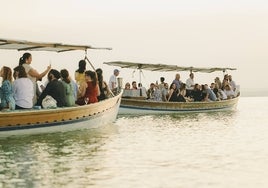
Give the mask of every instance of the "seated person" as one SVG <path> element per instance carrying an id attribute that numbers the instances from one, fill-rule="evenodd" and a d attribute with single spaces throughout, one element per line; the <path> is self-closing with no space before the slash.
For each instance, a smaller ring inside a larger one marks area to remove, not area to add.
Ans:
<path id="1" fill-rule="evenodd" d="M 121 96 L 126 97 L 132 97 L 133 95 L 132 96 L 132 91 L 130 87 L 130 83 L 128 81 L 125 85 L 123 93 L 123 95 Z"/>
<path id="2" fill-rule="evenodd" d="M 32 82 L 27 76 L 27 74 L 24 67 L 22 66 L 18 66 L 14 68 L 14 74 L 16 75 L 16 79 L 13 83 L 13 89 L 15 101 L 15 109 L 29 109 L 33 107 L 34 88 Z"/>
<path id="3" fill-rule="evenodd" d="M 128 81 L 125 85 L 125 89 L 124 87 L 125 90 L 130 90 L 130 83 Z"/>
<path id="4" fill-rule="evenodd" d="M 200 89 L 200 85 L 196 83 L 192 92 L 192 97 L 194 101 L 202 101 L 202 91 Z"/>
<path id="5" fill-rule="evenodd" d="M 188 97 L 186 97 L 186 92 L 187 94 L 186 88 L 186 84 L 184 83 L 182 83 L 179 93 L 178 97 L 178 101 L 181 102 L 189 102 L 192 100 Z"/>
<path id="6" fill-rule="evenodd" d="M 205 84 L 205 88 L 207 91 L 208 95 L 208 99 L 211 101 L 216 101 L 217 99 L 217 98 L 214 92 L 209 88 L 207 84 Z"/>
<path id="7" fill-rule="evenodd" d="M 6 109 L 13 110 L 15 109 L 15 101 L 13 96 L 12 79 L 12 72 L 11 68 L 4 66 L 3 66 L 0 72 L 0 77 L 2 77 L 2 87 L 0 87 L 0 98 L 1 96 L 0 106 L 1 110 L 2 108 Z"/>
<path id="8" fill-rule="evenodd" d="M 157 87 L 159 86 L 155 86 L 154 89 L 154 91 L 151 96 L 152 96 L 152 100 L 157 101 L 162 101 L 162 95 L 161 90 Z"/>
<path id="9" fill-rule="evenodd" d="M 40 106 L 42 106 L 42 102 L 44 98 L 48 95 L 49 95 L 55 99 L 57 103 L 57 107 L 62 107 L 66 105 L 65 100 L 66 96 L 64 87 L 62 82 L 58 80 L 61 77 L 60 72 L 52 68 L 48 74 L 48 83 L 47 85 L 41 94 L 37 101 L 37 105 Z"/>
<path id="10" fill-rule="evenodd" d="M 229 83 L 231 87 L 232 90 L 235 91 L 236 91 L 237 87 L 235 81 L 233 80 L 231 75 L 228 75 Z"/>
<path id="11" fill-rule="evenodd" d="M 177 89 L 177 85 L 174 83 L 172 83 L 170 87 L 168 97 L 169 95 L 168 101 L 173 102 L 178 102 L 178 98 L 179 90 Z"/>
<path id="12" fill-rule="evenodd" d="M 168 101 L 168 97 L 169 89 L 168 83 L 164 83 L 164 86 L 161 91 L 162 95 L 162 101 Z"/>
<path id="13" fill-rule="evenodd" d="M 222 89 L 222 84 L 219 77 L 216 77 L 214 80 L 215 84 L 219 85 L 218 86 L 218 89 Z"/>
<path id="14" fill-rule="evenodd" d="M 146 88 L 142 86 L 142 83 L 138 83 L 138 88 L 140 95 L 140 96 L 145 97 L 147 97 L 146 90 Z"/>
<path id="15" fill-rule="evenodd" d="M 218 88 L 217 88 L 215 83 L 211 83 L 210 88 L 215 94 L 217 97 L 218 95 Z"/>
<path id="16" fill-rule="evenodd" d="M 102 72 L 103 73 L 102 69 L 98 68 L 99 69 L 96 69 L 98 84 L 99 82 L 100 95 L 98 97 L 98 101 L 103 100 L 109 98 L 109 97 L 111 94 L 111 92 L 106 81 L 104 81 L 103 76 Z"/>
<path id="17" fill-rule="evenodd" d="M 75 106 L 75 100 L 76 100 L 74 96 L 75 96 L 74 93 L 75 91 L 71 82 L 71 80 L 69 76 L 69 72 L 65 69 L 62 69 L 60 73 L 61 73 L 62 81 L 65 91 L 65 96 L 66 94 L 65 101 L 66 106 L 70 107 L 71 106 Z"/>
<path id="18" fill-rule="evenodd" d="M 100 91 L 99 86 L 97 83 L 97 76 L 95 72 L 91 71 L 86 71 L 85 74 L 85 80 L 86 82 L 81 85 L 81 91 L 80 96 L 76 102 L 78 105 L 82 105 L 87 104 L 94 103 L 98 102 L 98 98 L 96 98 L 100 95 Z"/>
<path id="19" fill-rule="evenodd" d="M 133 81 L 132 84 L 132 90 L 137 90 L 138 89 L 137 86 L 136 81 Z"/>
<path id="20" fill-rule="evenodd" d="M 227 96 L 223 90 L 219 89 L 219 93 L 218 91 L 220 100 L 226 100 L 227 98 Z"/>
<path id="21" fill-rule="evenodd" d="M 150 87 L 147 91 L 146 94 L 147 92 L 147 99 L 153 99 L 154 95 L 155 88 L 155 84 L 153 82 L 152 84 L 151 82 Z"/>
<path id="22" fill-rule="evenodd" d="M 227 99 L 231 99 L 235 97 L 235 94 L 233 90 L 232 90 L 230 85 L 228 84 L 224 86 L 224 93 L 226 94 L 227 98 Z"/>
<path id="23" fill-rule="evenodd" d="M 208 91 L 203 83 L 201 86 L 201 101 L 209 101 L 208 95 Z"/>

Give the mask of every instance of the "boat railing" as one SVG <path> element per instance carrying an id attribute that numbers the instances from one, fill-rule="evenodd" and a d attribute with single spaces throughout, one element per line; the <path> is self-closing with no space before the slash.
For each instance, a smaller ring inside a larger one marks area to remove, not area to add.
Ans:
<path id="1" fill-rule="evenodd" d="M 144 91 L 140 89 L 132 90 L 134 89 L 124 89 L 124 91 L 122 97 L 130 97 L 128 98 L 132 97 L 130 98 L 136 97 L 147 98 L 146 91 Z"/>

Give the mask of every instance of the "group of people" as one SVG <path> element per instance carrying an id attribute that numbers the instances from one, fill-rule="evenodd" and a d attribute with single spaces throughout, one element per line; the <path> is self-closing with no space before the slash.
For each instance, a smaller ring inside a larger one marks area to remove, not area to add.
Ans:
<path id="1" fill-rule="evenodd" d="M 160 101 L 181 102 L 204 101 L 213 101 L 230 99 L 236 97 L 239 93 L 236 84 L 233 80 L 231 75 L 226 74 L 221 82 L 219 78 L 220 77 L 216 77 L 209 87 L 208 84 L 201 84 L 195 83 L 194 79 L 194 75 L 191 71 L 188 78 L 185 83 L 180 80 L 180 74 L 175 74 L 175 78 L 172 82 L 169 87 L 168 83 L 165 82 L 165 78 L 163 77 L 160 78 L 160 84 L 156 83 L 151 83 L 149 89 L 144 89 L 144 87 L 136 87 L 136 83 L 134 80 L 132 83 L 132 88 L 128 81 L 125 85 L 125 89 L 126 93 L 131 90 L 138 96 L 143 96 L 142 92 L 135 92 L 135 90 L 146 91 L 146 98 L 149 100 Z"/>
<path id="2" fill-rule="evenodd" d="M 2 77 L 2 84 L 0 88 L 0 110 L 7 109 L 11 110 L 22 109 L 30 109 L 36 106 L 43 106 L 46 97 L 52 97 L 56 103 L 56 107 L 66 107 L 78 105 L 83 105 L 100 101 L 106 99 L 109 95 L 109 88 L 105 81 L 103 80 L 102 69 L 97 69 L 96 71 L 86 70 L 86 60 L 79 60 L 79 67 L 75 72 L 75 80 L 71 79 L 68 70 L 64 69 L 60 70 L 52 69 L 50 64 L 41 74 L 31 66 L 32 60 L 32 55 L 29 53 L 24 53 L 22 57 L 19 60 L 19 65 L 12 70 L 9 66 L 3 66 L 0 71 L 0 77 Z M 39 85 L 37 81 L 41 81 L 47 74 L 47 83 Z"/>

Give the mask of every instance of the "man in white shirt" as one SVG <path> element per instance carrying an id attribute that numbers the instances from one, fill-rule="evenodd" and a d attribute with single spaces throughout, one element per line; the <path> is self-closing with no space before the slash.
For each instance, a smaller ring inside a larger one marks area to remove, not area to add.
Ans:
<path id="1" fill-rule="evenodd" d="M 111 91 L 115 91 L 118 86 L 117 79 L 118 74 L 119 76 L 119 70 L 118 69 L 114 69 L 114 71 L 113 76 L 112 74 L 109 80 L 109 87 Z"/>
<path id="2" fill-rule="evenodd" d="M 194 82 L 194 74 L 191 72 L 188 79 L 186 81 L 186 94 L 187 98 L 189 96 L 191 96 L 191 92 L 194 88 L 195 83 Z"/>

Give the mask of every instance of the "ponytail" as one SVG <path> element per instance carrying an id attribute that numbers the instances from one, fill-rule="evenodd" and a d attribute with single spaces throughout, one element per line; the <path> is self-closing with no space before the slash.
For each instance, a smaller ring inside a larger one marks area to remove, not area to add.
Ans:
<path id="1" fill-rule="evenodd" d="M 20 57 L 19 61 L 19 65 L 24 65 L 22 64 L 26 63 L 26 61 L 30 56 L 31 58 L 31 54 L 29 53 L 24 53 L 22 57 Z"/>

